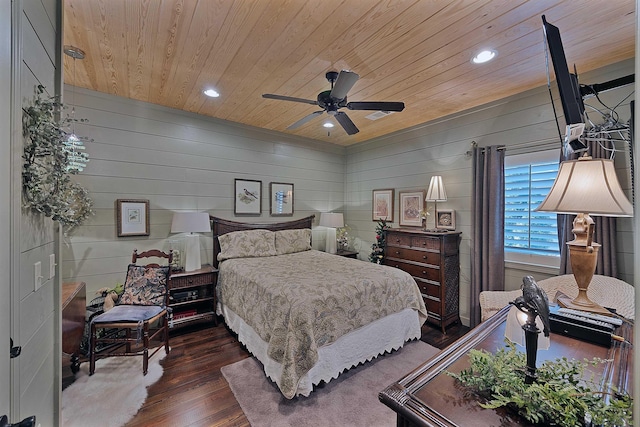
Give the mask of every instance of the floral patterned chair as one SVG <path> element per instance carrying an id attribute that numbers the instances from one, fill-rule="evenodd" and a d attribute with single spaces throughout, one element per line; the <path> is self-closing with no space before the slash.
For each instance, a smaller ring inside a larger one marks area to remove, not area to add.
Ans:
<path id="1" fill-rule="evenodd" d="M 143 375 L 147 374 L 149 357 L 153 356 L 162 346 L 157 347 L 149 356 L 149 342 L 160 335 L 165 349 L 165 353 L 169 353 L 168 312 L 168 282 L 170 274 L 170 264 L 172 260 L 172 252 L 167 253 L 157 250 L 150 250 L 139 254 L 134 250 L 131 263 L 128 267 L 123 293 L 114 307 L 92 319 L 90 327 L 90 376 L 95 372 L 95 361 L 101 358 L 116 356 L 143 356 Z M 156 263 L 141 265 L 135 264 L 139 258 L 163 258 L 167 260 L 167 266 L 161 266 Z M 96 350 L 99 344 L 107 345 L 101 350 Z M 149 335 L 151 326 L 156 331 Z M 124 351 L 120 350 L 124 346 Z"/>

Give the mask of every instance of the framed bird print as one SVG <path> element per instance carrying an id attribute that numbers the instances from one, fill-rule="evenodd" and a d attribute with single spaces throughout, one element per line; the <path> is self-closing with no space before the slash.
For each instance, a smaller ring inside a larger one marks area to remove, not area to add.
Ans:
<path id="1" fill-rule="evenodd" d="M 262 182 L 257 180 L 235 179 L 234 186 L 234 214 L 240 216 L 260 216 L 262 208 Z"/>

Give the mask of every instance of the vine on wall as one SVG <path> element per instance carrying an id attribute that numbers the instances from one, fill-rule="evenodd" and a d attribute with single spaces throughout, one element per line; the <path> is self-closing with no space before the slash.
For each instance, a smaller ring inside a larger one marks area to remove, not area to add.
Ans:
<path id="1" fill-rule="evenodd" d="M 23 156 L 24 161 L 22 174 L 23 190 L 23 205 L 59 222 L 69 230 L 81 224 L 92 212 L 93 203 L 86 189 L 71 179 L 71 175 L 77 173 L 76 169 L 69 168 L 68 150 L 65 142 L 69 134 L 65 130 L 72 121 L 87 121 L 68 117 L 58 119 L 64 106 L 57 97 L 46 97 L 44 86 L 38 85 L 32 105 L 23 110 L 23 134 L 25 138 L 25 144 Z"/>

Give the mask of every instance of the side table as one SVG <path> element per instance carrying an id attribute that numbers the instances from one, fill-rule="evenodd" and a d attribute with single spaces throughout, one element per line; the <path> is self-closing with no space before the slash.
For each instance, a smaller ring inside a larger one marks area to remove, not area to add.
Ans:
<path id="1" fill-rule="evenodd" d="M 172 273 L 169 280 L 169 306 L 172 310 L 172 319 L 170 323 L 170 328 L 178 328 L 184 326 L 213 321 L 217 327 L 217 317 L 215 313 L 216 300 L 215 295 L 215 289 L 217 278 L 218 270 L 207 264 L 196 270 L 185 272 L 184 271 Z"/>
<path id="2" fill-rule="evenodd" d="M 357 251 L 343 250 L 339 250 L 336 252 L 336 256 L 337 255 L 349 258 L 357 259 L 358 252 Z"/>

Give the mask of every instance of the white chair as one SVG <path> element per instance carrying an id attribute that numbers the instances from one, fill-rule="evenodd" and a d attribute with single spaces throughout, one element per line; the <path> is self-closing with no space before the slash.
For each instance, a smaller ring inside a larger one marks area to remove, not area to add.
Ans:
<path id="1" fill-rule="evenodd" d="M 635 307 L 634 303 L 635 293 L 634 287 L 624 281 L 611 277 L 599 275 L 594 275 L 587 292 L 588 297 L 601 306 L 615 309 L 617 313 L 629 319 L 635 319 Z M 480 293 L 479 298 L 481 309 L 481 320 L 483 322 L 523 293 L 520 289 L 512 291 L 484 291 Z M 548 278 L 537 282 L 540 288 L 544 290 L 550 301 L 554 301 L 558 290 L 574 299 L 578 293 L 578 288 L 573 275 L 569 274 Z"/>

